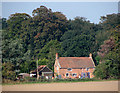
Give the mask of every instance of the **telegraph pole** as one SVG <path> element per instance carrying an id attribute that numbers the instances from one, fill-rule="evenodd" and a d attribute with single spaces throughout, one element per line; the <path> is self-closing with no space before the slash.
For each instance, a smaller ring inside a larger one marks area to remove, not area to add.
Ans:
<path id="1" fill-rule="evenodd" d="M 37 69 L 37 81 L 39 79 L 39 75 L 38 68 L 38 58 L 37 61 L 37 67 L 36 65 Z"/>

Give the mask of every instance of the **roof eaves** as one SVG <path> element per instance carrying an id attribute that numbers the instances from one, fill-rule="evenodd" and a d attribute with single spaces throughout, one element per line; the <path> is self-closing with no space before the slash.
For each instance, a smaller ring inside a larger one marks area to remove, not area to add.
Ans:
<path id="1" fill-rule="evenodd" d="M 52 70 L 46 66 L 51 72 L 52 72 Z"/>
<path id="2" fill-rule="evenodd" d="M 47 66 L 45 66 L 39 71 L 41 71 Z"/>

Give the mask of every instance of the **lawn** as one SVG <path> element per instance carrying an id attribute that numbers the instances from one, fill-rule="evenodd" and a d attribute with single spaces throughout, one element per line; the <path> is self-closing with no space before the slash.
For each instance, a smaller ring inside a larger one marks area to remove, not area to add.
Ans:
<path id="1" fill-rule="evenodd" d="M 42 83 L 40 84 L 51 83 L 66 83 L 79 82 L 89 82 L 102 81 L 116 81 L 119 79 L 106 79 L 108 80 L 104 79 L 104 80 L 92 78 L 92 79 L 85 78 L 87 79 L 59 79 L 49 80 L 43 79 L 45 80 L 38 80 L 34 79 L 34 81 L 32 80 L 30 81 L 29 79 L 28 81 L 26 80 L 21 81 L 17 82 L 4 83 L 1 85 L 10 85 L 23 84 L 35 84 L 40 83 L 38 84 Z"/>

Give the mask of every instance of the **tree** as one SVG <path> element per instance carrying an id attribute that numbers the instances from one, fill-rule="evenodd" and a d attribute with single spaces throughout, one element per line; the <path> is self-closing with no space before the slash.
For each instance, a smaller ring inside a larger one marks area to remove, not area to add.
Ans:
<path id="1" fill-rule="evenodd" d="M 27 50 L 29 51 L 25 52 L 22 58 L 23 61 L 22 61 L 20 65 L 20 69 L 21 71 L 20 72 L 28 73 L 34 68 L 35 68 L 36 65 L 34 61 L 32 60 L 31 55 L 31 50 Z M 31 67 L 31 65 L 32 65 L 32 66 Z"/>
<path id="2" fill-rule="evenodd" d="M 101 49 L 101 53 L 99 53 L 99 56 L 101 56 L 101 59 L 102 63 L 97 66 L 95 72 L 94 71 L 95 76 L 102 79 L 115 78 L 119 79 L 120 77 L 120 46 L 119 48 L 120 44 L 120 33 L 119 26 L 117 26 L 117 28 L 113 30 L 111 37 L 112 38 L 104 42 L 104 44 L 103 44 Z"/>
<path id="3" fill-rule="evenodd" d="M 64 49 L 62 57 L 63 56 L 72 56 L 74 57 L 79 56 L 77 57 L 82 56 L 89 56 L 90 51 L 92 53 L 94 53 L 96 51 L 94 47 L 95 47 L 95 34 L 96 30 L 93 29 L 95 29 L 95 25 L 90 23 L 90 22 L 85 20 L 85 18 L 77 17 L 77 19 L 76 17 L 74 21 L 73 19 L 70 23 L 71 29 L 64 33 L 64 34 L 61 38 L 62 45 L 62 49 Z"/>
<path id="4" fill-rule="evenodd" d="M 107 54 L 106 58 L 105 58 L 103 63 L 99 64 L 96 68 L 94 72 L 94 75 L 98 78 L 103 79 L 114 78 L 119 79 L 120 77 L 120 61 L 119 54 L 118 54 L 115 52 L 109 52 L 109 54 Z"/>
<path id="5" fill-rule="evenodd" d="M 39 56 L 40 50 L 52 40 L 56 40 L 57 39 L 59 41 L 64 32 L 67 31 L 67 23 L 68 21 L 64 14 L 63 14 L 60 12 L 52 12 L 52 10 L 47 8 L 44 6 L 39 6 L 41 7 L 34 10 L 33 11 L 33 17 L 32 17 L 25 13 L 17 13 L 10 15 L 9 19 L 7 20 L 3 19 L 2 24 L 4 24 L 4 28 L 6 28 L 2 31 L 3 33 L 3 43 L 2 47 L 3 58 L 2 62 L 11 62 L 14 66 L 14 70 L 20 70 L 20 72 L 28 72 L 33 68 L 31 67 L 32 65 L 34 69 L 35 63 L 35 58 Z M 48 58 L 50 59 L 54 59 L 49 56 Z M 49 67 L 51 63 L 49 61 Z M 42 59 L 44 59 L 43 57 Z M 52 53 L 53 55 L 53 52 Z"/>
<path id="6" fill-rule="evenodd" d="M 6 62 L 8 63 L 3 63 L 2 66 L 2 77 L 3 79 L 7 79 L 14 80 L 15 78 L 15 73 L 13 67 L 14 69 L 14 65 L 10 62 Z"/>
<path id="7" fill-rule="evenodd" d="M 105 57 L 107 53 L 108 55 L 109 51 L 112 51 L 114 49 L 115 45 L 115 43 L 114 38 L 110 38 L 109 40 L 104 41 L 104 43 L 105 44 L 101 45 L 101 50 L 100 48 L 98 54 L 101 58 L 101 59 Z"/>
<path id="8" fill-rule="evenodd" d="M 55 60 L 55 54 L 57 53 L 61 53 L 62 49 L 61 48 L 61 43 L 59 41 L 55 40 L 52 40 L 46 44 L 40 51 L 38 57 L 38 58 L 42 59 L 46 58 L 48 60 L 47 64 L 50 69 L 53 69 Z"/>
<path id="9" fill-rule="evenodd" d="M 22 22 L 23 22 L 29 19 L 30 18 L 31 18 L 28 14 L 24 13 L 14 13 L 16 14 L 12 14 L 7 21 L 8 27 L 7 26 L 7 30 L 9 33 L 9 37 L 15 39 L 15 38 L 19 38 L 19 37 L 21 33 Z"/>
<path id="10" fill-rule="evenodd" d="M 67 26 L 68 21 L 64 14 L 63 14 L 60 12 L 54 12 L 50 9 L 48 9 L 48 8 L 44 6 L 40 6 L 40 8 L 34 9 L 32 13 L 33 15 L 33 17 L 26 20 L 24 22 L 22 25 L 20 32 L 20 37 L 23 41 L 24 43 L 25 41 L 25 46 L 23 47 L 28 48 L 28 44 L 29 45 L 33 53 L 32 52 L 33 56 L 33 57 L 37 57 L 38 53 L 39 55 L 39 50 L 43 48 L 50 40 L 56 40 L 56 38 L 59 42 L 60 41 L 60 37 L 67 31 L 68 24 Z"/>
<path id="11" fill-rule="evenodd" d="M 1 22 L 2 26 L 2 29 L 6 29 L 7 27 L 7 21 L 6 23 L 7 19 L 5 18 L 0 19 L 2 20 L 2 24 Z"/>
<path id="12" fill-rule="evenodd" d="M 3 56 L 3 62 L 10 62 L 14 64 L 16 67 L 18 63 L 19 64 L 20 64 L 22 60 L 22 58 L 24 54 L 24 50 L 21 40 L 17 39 L 15 40 L 3 40 L 2 50 Z"/>
<path id="13" fill-rule="evenodd" d="M 98 27 L 97 25 L 98 30 L 95 37 L 96 39 L 96 44 L 97 52 L 100 47 L 104 42 L 106 40 L 110 39 L 110 38 L 113 33 L 113 31 L 116 27 L 117 26 L 120 24 L 119 18 L 120 20 L 120 14 L 108 14 L 110 15 L 103 16 L 102 15 L 100 19 L 101 21 L 98 25 Z"/>
<path id="14" fill-rule="evenodd" d="M 110 14 L 105 16 L 101 16 L 100 21 L 101 19 L 100 26 L 101 24 L 106 31 L 112 29 L 116 28 L 116 26 L 120 24 L 120 14 L 119 13 L 117 14 Z"/>
<path id="15" fill-rule="evenodd" d="M 103 79 L 107 79 L 108 78 L 108 74 L 107 65 L 106 67 L 105 63 L 101 63 L 103 64 L 99 64 L 96 68 L 94 72 L 95 77 L 98 78 Z"/>
<path id="16" fill-rule="evenodd" d="M 100 58 L 101 59 L 98 55 L 95 57 L 96 63 L 97 66 L 100 62 Z"/>
<path id="17" fill-rule="evenodd" d="M 43 59 L 39 59 L 38 61 L 38 65 L 48 65 L 49 60 L 45 58 Z"/>
<path id="18" fill-rule="evenodd" d="M 119 59 L 120 55 L 119 57 L 120 53 L 116 53 L 115 51 L 110 51 L 108 55 L 107 55 L 105 59 L 106 63 L 106 64 L 108 67 L 107 71 L 108 69 L 109 78 L 118 78 L 116 79 L 120 78 L 120 57 Z"/>

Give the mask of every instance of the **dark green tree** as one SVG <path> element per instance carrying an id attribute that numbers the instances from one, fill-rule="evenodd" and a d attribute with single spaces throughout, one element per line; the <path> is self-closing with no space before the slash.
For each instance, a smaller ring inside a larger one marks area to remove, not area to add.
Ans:
<path id="1" fill-rule="evenodd" d="M 27 14 L 25 13 L 17 13 L 10 15 L 8 20 L 7 21 L 7 26 L 8 24 L 7 30 L 9 33 L 9 37 L 15 39 L 15 38 L 19 38 L 19 37 L 21 33 L 22 22 L 23 23 L 25 23 L 23 22 L 27 20 L 31 17 Z"/>
<path id="2" fill-rule="evenodd" d="M 48 63 L 47 64 L 50 69 L 53 69 L 54 64 L 55 60 L 55 54 L 57 53 L 61 54 L 62 49 L 61 48 L 61 43 L 59 41 L 55 40 L 52 40 L 46 44 L 40 51 L 39 56 L 38 54 L 38 58 L 43 59 L 44 58 L 48 59 Z"/>
<path id="3" fill-rule="evenodd" d="M 114 29 L 112 33 L 112 42 L 111 40 L 107 40 L 107 42 L 103 42 L 105 43 L 100 47 L 102 47 L 101 49 L 101 53 L 99 53 L 99 56 L 102 58 L 100 59 L 102 63 L 97 66 L 95 72 L 94 71 L 95 76 L 102 79 L 115 78 L 119 79 L 120 77 L 120 33 L 119 26 L 116 26 L 118 27 Z"/>
<path id="4" fill-rule="evenodd" d="M 95 25 L 90 23 L 88 20 L 87 22 L 85 18 L 77 17 L 77 19 L 76 17 L 74 21 L 73 19 L 70 23 L 71 27 L 70 30 L 69 30 L 66 32 L 65 33 L 61 38 L 62 44 L 62 48 L 64 49 L 63 54 L 63 56 L 74 56 L 72 57 L 78 56 L 76 57 L 83 56 L 89 56 L 90 51 L 92 53 L 94 53 L 96 51 L 95 48 L 96 50 L 95 45 L 95 34 L 97 30 L 95 27 Z"/>

